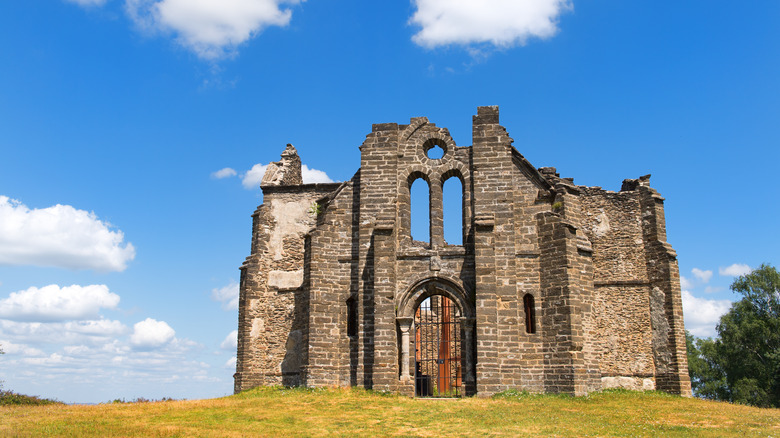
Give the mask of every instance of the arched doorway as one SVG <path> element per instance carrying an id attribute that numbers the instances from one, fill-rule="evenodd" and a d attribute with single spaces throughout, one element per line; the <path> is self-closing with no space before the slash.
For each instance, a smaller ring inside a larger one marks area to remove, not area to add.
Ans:
<path id="1" fill-rule="evenodd" d="M 419 278 L 398 298 L 396 318 L 399 332 L 400 350 L 399 377 L 409 394 L 421 397 L 456 397 L 474 395 L 476 391 L 474 330 L 475 326 L 475 310 L 471 299 L 458 279 L 440 277 Z"/>
<path id="2" fill-rule="evenodd" d="M 462 393 L 462 364 L 461 313 L 459 307 L 447 297 L 438 293 L 423 300 L 416 309 L 414 322 L 415 332 L 415 395 L 419 397 L 460 397 Z"/>

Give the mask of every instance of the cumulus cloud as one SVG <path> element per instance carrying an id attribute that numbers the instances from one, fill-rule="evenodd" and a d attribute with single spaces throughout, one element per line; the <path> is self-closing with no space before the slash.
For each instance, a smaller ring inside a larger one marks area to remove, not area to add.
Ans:
<path id="1" fill-rule="evenodd" d="M 176 333 L 167 323 L 149 318 L 139 322 L 131 329 L 120 322 L 104 318 L 92 319 L 99 309 L 115 306 L 120 299 L 106 290 L 104 286 L 82 286 L 60 287 L 55 285 L 38 289 L 33 288 L 15 293 L 0 302 L 0 345 L 4 351 L 2 373 L 6 384 L 21 392 L 40 393 L 45 390 L 45 396 L 73 402 L 97 402 L 118 398 L 178 396 L 190 394 L 205 398 L 222 394 L 225 380 L 208 374 L 209 365 L 195 359 L 195 355 L 202 349 L 194 341 L 174 337 Z M 218 368 L 216 374 L 229 378 L 220 356 L 215 364 Z M 49 322 L 29 321 L 31 319 L 53 321 Z M 226 338 L 226 347 L 231 342 Z M 51 310 L 59 306 L 59 311 Z"/>
<path id="2" fill-rule="evenodd" d="M 681 289 L 686 290 L 692 289 L 694 287 L 692 282 L 684 276 L 680 276 Z"/>
<path id="3" fill-rule="evenodd" d="M 252 190 L 258 188 L 267 169 L 267 165 L 259 163 L 254 165 L 251 169 L 241 175 L 243 187 L 249 190 Z M 330 183 L 335 182 L 323 171 L 311 168 L 310 168 L 304 163 L 301 168 L 302 178 L 303 184 L 324 183 Z"/>
<path id="4" fill-rule="evenodd" d="M 258 188 L 261 182 L 267 168 L 267 165 L 259 163 L 254 165 L 251 169 L 246 172 L 241 176 L 242 180 L 242 184 L 244 188 L 250 190 Z"/>
<path id="5" fill-rule="evenodd" d="M 237 368 L 236 367 L 237 362 L 237 358 L 236 356 L 233 356 L 224 364 L 224 368 L 233 369 Z"/>
<path id="6" fill-rule="evenodd" d="M 180 44 L 195 53 L 202 59 L 215 60 L 235 53 L 237 47 L 270 26 L 285 26 L 291 21 L 292 11 L 288 6 L 300 3 L 303 0 L 125 0 L 125 9 L 133 21 L 143 29 L 173 33 Z"/>
<path id="7" fill-rule="evenodd" d="M 727 267 L 719 267 L 719 275 L 724 276 L 740 276 L 749 274 L 752 270 L 748 265 L 744 264 L 739 264 L 735 263 Z"/>
<path id="8" fill-rule="evenodd" d="M 412 39 L 418 45 L 429 48 L 453 44 L 466 45 L 487 43 L 497 47 L 507 47 L 524 44 L 528 38 L 534 37 L 542 39 L 548 38 L 556 34 L 558 30 L 557 21 L 561 13 L 573 7 L 568 0 L 485 0 L 479 1 L 457 0 L 412 0 L 417 9 L 409 22 L 422 28 Z"/>
<path id="9" fill-rule="evenodd" d="M 697 268 L 693 268 L 692 271 L 693 275 L 704 283 L 708 283 L 711 278 L 713 274 L 714 273 L 710 270 L 701 270 Z"/>
<path id="10" fill-rule="evenodd" d="M 237 173 L 234 169 L 227 167 L 212 173 L 211 177 L 215 179 L 222 179 L 230 177 L 237 175 Z"/>
<path id="11" fill-rule="evenodd" d="M 321 183 L 330 183 L 334 182 L 325 172 L 320 170 L 314 169 L 310 169 L 307 165 L 303 164 L 302 167 L 302 180 L 304 184 Z"/>
<path id="12" fill-rule="evenodd" d="M 220 348 L 224 350 L 230 350 L 235 351 L 237 348 L 237 330 L 232 330 L 234 331 L 230 332 L 220 345 Z"/>
<path id="13" fill-rule="evenodd" d="M 76 285 L 61 287 L 53 284 L 42 288 L 32 287 L 26 290 L 11 293 L 8 298 L 0 300 L 0 319 L 30 322 L 52 322 L 59 321 L 93 319 L 99 317 L 98 313 L 101 308 L 114 309 L 120 301 L 120 296 L 110 292 L 106 285 L 96 285 L 82 286 Z"/>
<path id="14" fill-rule="evenodd" d="M 135 257 L 135 249 L 131 243 L 124 243 L 124 234 L 118 230 L 111 230 L 111 225 L 98 219 L 94 213 L 80 210 L 68 205 L 58 205 L 41 209 L 30 209 L 18 201 L 0 195 L 0 265 L 29 265 L 62 267 L 72 269 L 94 269 L 100 271 L 122 271 L 126 269 L 127 263 Z"/>
<path id="15" fill-rule="evenodd" d="M 212 298 L 217 301 L 221 302 L 224 310 L 238 310 L 239 292 L 239 285 L 235 282 L 231 282 L 231 283 L 221 288 L 212 289 Z"/>
<path id="16" fill-rule="evenodd" d="M 175 336 L 175 332 L 166 322 L 148 318 L 143 321 L 139 322 L 134 325 L 134 331 L 130 338 L 130 343 L 135 347 L 141 349 L 152 349 L 161 347 L 173 341 Z"/>
<path id="17" fill-rule="evenodd" d="M 700 337 L 712 337 L 716 335 L 716 328 L 721 316 L 730 309 L 732 302 L 728 300 L 711 300 L 696 297 L 686 290 L 682 290 L 682 300 L 685 328 L 694 335 Z"/>

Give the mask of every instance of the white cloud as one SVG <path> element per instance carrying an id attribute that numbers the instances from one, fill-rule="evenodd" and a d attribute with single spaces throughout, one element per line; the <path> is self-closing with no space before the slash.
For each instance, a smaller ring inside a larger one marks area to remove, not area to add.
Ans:
<path id="1" fill-rule="evenodd" d="M 261 182 L 267 168 L 267 165 L 259 163 L 254 165 L 251 169 L 241 175 L 243 187 L 249 190 L 252 190 L 258 188 Z M 324 183 L 330 183 L 335 182 L 323 171 L 310 168 L 304 163 L 301 168 L 302 180 L 303 184 Z"/>
<path id="2" fill-rule="evenodd" d="M 94 213 L 76 209 L 68 205 L 58 205 L 41 209 L 30 209 L 16 200 L 12 200 L 5 196 L 0 196 L 0 265 L 29 265 L 62 267 L 72 269 L 94 269 L 100 271 L 123 271 L 129 261 L 135 257 L 135 250 L 132 244 L 123 242 L 124 235 L 120 230 L 111 231 L 111 225 L 98 219 Z"/>
<path id="3" fill-rule="evenodd" d="M 8 298 L 0 300 L 0 318 L 14 321 L 39 322 L 49 322 L 97 318 L 99 310 L 103 308 L 113 309 L 117 306 L 120 300 L 119 296 L 109 291 L 106 285 L 95 285 L 83 286 L 75 285 L 63 287 L 56 285 L 50 285 L 42 288 L 31 287 L 26 290 L 11 293 Z"/>
<path id="4" fill-rule="evenodd" d="M 2 356 L 3 367 L 0 371 L 6 386 L 20 392 L 38 394 L 71 402 L 103 402 L 117 398 L 132 399 L 136 397 L 157 398 L 165 396 L 181 397 L 191 393 L 196 382 L 214 382 L 208 389 L 202 383 L 197 387 L 207 391 L 197 398 L 222 395 L 228 391 L 226 381 L 209 375 L 209 365 L 194 359 L 199 350 L 192 341 L 175 339 L 161 348 L 150 350 L 133 349 L 123 340 L 114 339 L 100 344 L 82 344 L 56 345 L 54 350 L 44 351 L 16 344 L 11 345 L 13 352 Z M 223 363 L 221 357 L 216 363 L 219 367 L 216 373 L 229 379 L 229 375 L 222 367 Z"/>
<path id="5" fill-rule="evenodd" d="M 261 182 L 267 168 L 267 166 L 260 163 L 253 166 L 250 170 L 241 175 L 242 180 L 242 184 L 244 188 L 250 190 L 258 188 Z"/>
<path id="6" fill-rule="evenodd" d="M 212 289 L 212 298 L 217 301 L 221 302 L 224 310 L 238 310 L 239 292 L 239 286 L 237 282 L 232 282 L 229 284 L 221 288 Z"/>
<path id="7" fill-rule="evenodd" d="M 214 60 L 233 54 L 239 45 L 255 36 L 271 25 L 283 27 L 290 22 L 292 11 L 282 5 L 295 5 L 303 0 L 125 0 L 125 7 L 129 16 L 143 29 L 174 33 L 179 44 L 196 53 L 201 59 Z"/>
<path id="8" fill-rule="evenodd" d="M 233 370 L 236 368 L 237 358 L 236 356 L 232 356 L 224 365 L 224 368 L 233 369 Z"/>
<path id="9" fill-rule="evenodd" d="M 686 290 L 682 290 L 682 300 L 685 328 L 694 335 L 700 337 L 712 337 L 716 335 L 716 328 L 721 316 L 730 309 L 732 302 L 728 300 L 711 300 L 696 297 Z"/>
<path id="10" fill-rule="evenodd" d="M 210 365 L 195 359 L 204 347 L 188 339 L 176 338 L 174 330 L 166 323 L 149 318 L 136 324 L 133 331 L 120 322 L 102 318 L 97 319 L 69 320 L 65 322 L 21 322 L 0 318 L 0 345 L 6 353 L 1 359 L 0 376 L 6 386 L 23 393 L 31 393 L 72 402 L 103 402 L 120 397 L 130 400 L 137 397 L 160 398 L 165 396 L 202 398 L 224 395 L 230 386 L 226 383 L 233 371 L 223 367 L 224 357 L 215 358 L 214 376 L 209 374 Z M 72 308 L 71 304 L 65 304 L 65 308 Z"/>
<path id="11" fill-rule="evenodd" d="M 740 276 L 749 274 L 752 270 L 748 265 L 744 264 L 738 264 L 736 263 L 724 268 L 722 267 L 719 268 L 719 274 L 722 276 Z"/>
<path id="12" fill-rule="evenodd" d="M 230 332 L 220 345 L 220 348 L 224 350 L 230 350 L 235 351 L 237 348 L 237 330 L 232 330 L 234 331 Z"/>
<path id="13" fill-rule="evenodd" d="M 175 336 L 175 332 L 166 322 L 148 318 L 143 321 L 139 322 L 134 325 L 134 331 L 130 338 L 130 342 L 135 348 L 148 349 L 158 348 L 173 341 Z"/>
<path id="14" fill-rule="evenodd" d="M 68 2 L 77 4 L 83 7 L 88 7 L 101 6 L 105 4 L 107 0 L 65 0 Z"/>
<path id="15" fill-rule="evenodd" d="M 693 275 L 704 283 L 708 283 L 711 278 L 713 274 L 714 273 L 710 270 L 701 270 L 697 268 L 693 268 L 692 271 Z"/>
<path id="16" fill-rule="evenodd" d="M 234 169 L 227 167 L 212 173 L 211 177 L 215 179 L 222 179 L 230 177 L 237 175 L 237 173 Z"/>
<path id="17" fill-rule="evenodd" d="M 681 289 L 686 290 L 692 289 L 694 287 L 692 282 L 684 276 L 680 276 Z"/>
<path id="18" fill-rule="evenodd" d="M 307 165 L 303 164 L 302 167 L 302 180 L 304 184 L 321 183 L 332 183 L 333 181 L 325 172 L 320 170 L 314 169 L 310 169 Z"/>
<path id="19" fill-rule="evenodd" d="M 46 354 L 39 349 L 35 348 L 22 344 L 18 344 L 5 340 L 0 340 L 0 348 L 7 354 L 12 355 L 35 356 L 42 356 Z"/>
<path id="20" fill-rule="evenodd" d="M 21 322 L 6 320 L 0 320 L 0 333 L 15 342 L 34 344 L 86 344 L 95 345 L 102 344 L 113 338 L 127 333 L 128 328 L 119 321 L 104 319 L 92 320 L 73 321 L 63 322 Z"/>
<path id="21" fill-rule="evenodd" d="M 57 353 L 53 353 L 47 357 L 33 358 L 28 358 L 22 359 L 22 362 L 28 365 L 47 366 L 59 366 L 70 360 Z"/>
<path id="22" fill-rule="evenodd" d="M 430 48 L 452 44 L 465 45 L 488 43 L 498 47 L 507 47 L 524 44 L 528 38 L 535 37 L 543 39 L 556 35 L 558 17 L 562 12 L 573 8 L 569 0 L 483 0 L 479 1 L 461 0 L 412 0 L 417 9 L 409 22 L 422 28 L 412 39 L 418 45 Z"/>

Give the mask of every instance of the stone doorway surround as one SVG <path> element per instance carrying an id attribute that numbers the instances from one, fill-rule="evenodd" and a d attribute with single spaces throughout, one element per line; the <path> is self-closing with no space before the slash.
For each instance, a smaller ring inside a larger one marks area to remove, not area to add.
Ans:
<path id="1" fill-rule="evenodd" d="M 413 329 L 415 317 L 415 313 L 423 301 L 432 296 L 439 295 L 448 298 L 459 310 L 462 335 L 461 357 L 462 381 L 465 395 L 472 395 L 476 392 L 475 361 L 476 354 L 474 338 L 475 324 L 475 309 L 463 288 L 450 280 L 439 277 L 432 277 L 417 282 L 401 295 L 397 309 L 396 320 L 400 334 L 400 367 L 399 380 L 406 393 L 414 394 L 415 388 L 415 377 L 412 373 L 410 348 L 411 340 L 410 335 Z"/>

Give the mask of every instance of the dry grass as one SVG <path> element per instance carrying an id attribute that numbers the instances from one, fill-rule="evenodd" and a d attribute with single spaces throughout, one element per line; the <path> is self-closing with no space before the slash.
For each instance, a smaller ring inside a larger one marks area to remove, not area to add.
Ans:
<path id="1" fill-rule="evenodd" d="M 664 394 L 616 391 L 593 394 L 582 398 L 522 395 L 505 399 L 418 400 L 357 390 L 335 390 L 319 391 L 261 388 L 230 397 L 206 400 L 76 406 L 17 406 L 0 408 L 0 436 L 198 437 L 203 436 L 237 437 L 254 436 L 529 436 L 780 436 L 780 409 L 764 409 L 669 396 Z"/>

